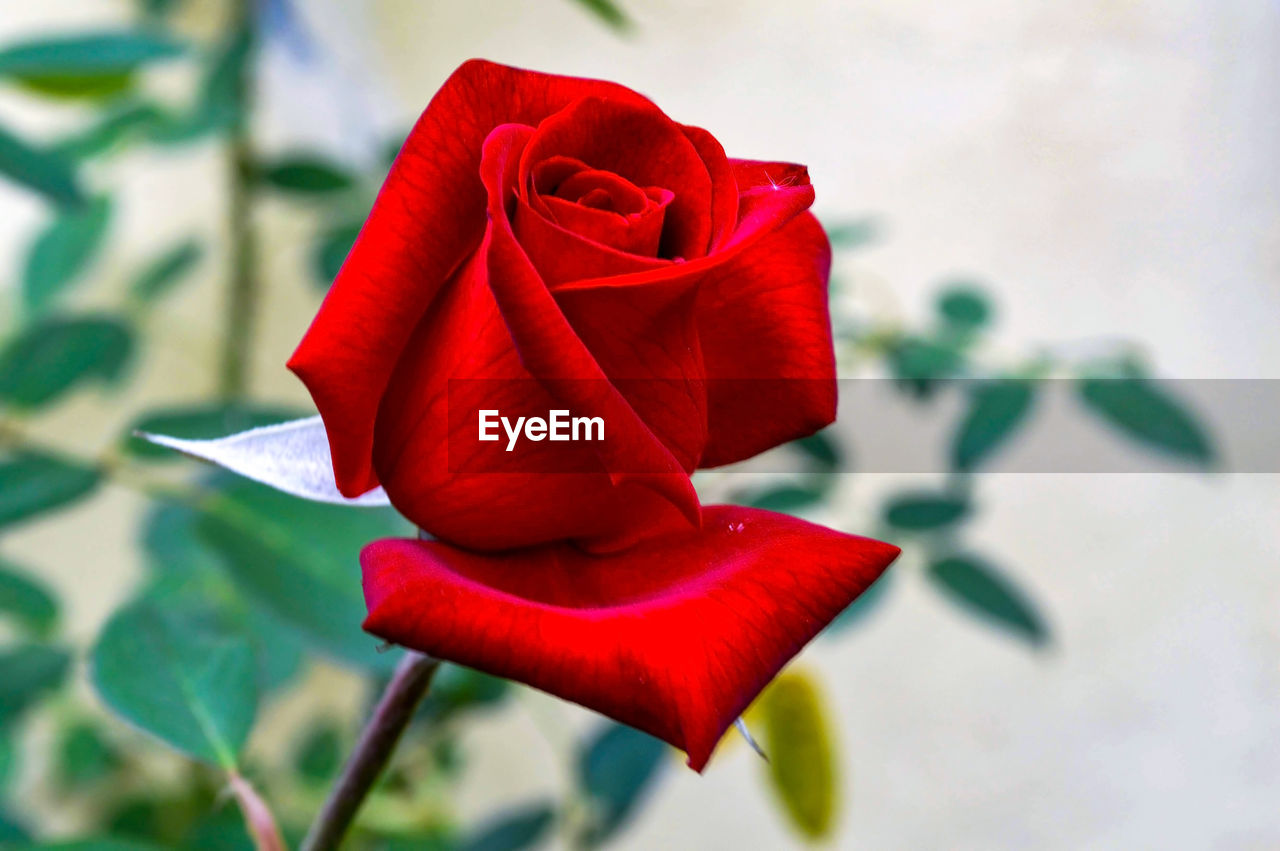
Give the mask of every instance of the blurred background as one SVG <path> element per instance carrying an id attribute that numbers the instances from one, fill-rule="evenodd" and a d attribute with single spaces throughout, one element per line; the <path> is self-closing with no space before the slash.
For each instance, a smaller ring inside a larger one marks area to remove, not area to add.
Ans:
<path id="1" fill-rule="evenodd" d="M 134 426 L 205 437 L 314 410 L 284 363 L 309 322 L 407 128 L 448 74 L 467 57 L 622 82 L 650 96 L 675 119 L 711 129 L 731 156 L 807 163 L 837 252 L 833 294 L 844 376 L 879 378 L 897 409 L 938 435 L 928 474 L 884 472 L 859 439 L 865 413 L 844 402 L 838 427 L 780 453 L 786 473 L 703 476 L 705 498 L 747 500 L 904 545 L 904 558 L 787 671 L 746 718 L 771 760 L 767 764 L 731 735 L 703 777 L 684 769 L 674 755 L 571 705 L 457 669 L 444 672 L 351 848 L 556 847 L 676 848 L 1161 847 L 1280 847 L 1280 476 L 1239 463 L 1237 440 L 1272 442 L 1275 423 L 1193 399 L 1198 382 L 1280 378 L 1280 12 L 1270 0 L 920 3 L 915 0 L 474 0 L 381 0 L 51 0 L 5 6 L 0 29 L 0 844 L 109 834 L 180 848 L 249 848 L 233 806 L 220 798 L 228 760 L 174 721 L 162 678 L 128 636 L 155 635 L 152 648 L 249 648 L 251 705 L 228 707 L 237 769 L 252 780 L 291 836 L 307 825 L 393 656 L 362 637 L 355 553 L 369 537 L 404 532 L 395 516 L 299 506 L 128 441 Z M 1064 390 L 1073 415 L 1143 466 L 1129 474 L 1020 472 L 1048 382 Z"/>

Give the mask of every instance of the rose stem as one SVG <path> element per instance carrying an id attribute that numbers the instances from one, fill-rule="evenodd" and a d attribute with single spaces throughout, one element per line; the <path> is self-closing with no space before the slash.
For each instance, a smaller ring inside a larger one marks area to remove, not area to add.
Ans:
<path id="1" fill-rule="evenodd" d="M 252 2 L 248 0 L 234 0 L 232 27 L 243 28 L 249 46 L 235 70 L 236 77 L 233 84 L 234 109 L 227 144 L 230 175 L 227 224 L 230 242 L 230 274 L 219 375 L 219 394 L 226 399 L 233 400 L 245 395 L 248 381 L 248 366 L 251 361 L 254 320 L 259 298 L 256 270 L 256 242 L 252 217 L 253 196 L 256 173 L 251 140 L 250 111 L 252 107 L 252 74 L 256 50 Z"/>
<path id="2" fill-rule="evenodd" d="M 372 713 L 327 800 L 301 846 L 301 851 L 330 851 L 337 848 L 364 800 L 388 762 L 399 739 L 411 720 L 417 706 L 426 693 L 440 661 L 419 653 L 407 650 Z"/>

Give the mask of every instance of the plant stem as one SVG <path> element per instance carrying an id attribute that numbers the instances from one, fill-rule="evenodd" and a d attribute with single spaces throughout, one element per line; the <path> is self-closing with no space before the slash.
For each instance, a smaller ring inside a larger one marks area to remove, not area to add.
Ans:
<path id="1" fill-rule="evenodd" d="M 360 807 L 388 762 L 401 736 L 411 720 L 415 710 L 427 691 L 440 661 L 419 653 L 407 651 L 379 700 L 340 776 L 301 846 L 301 851 L 332 851 L 337 848 Z"/>
<path id="2" fill-rule="evenodd" d="M 254 58 L 253 38 L 251 33 L 249 51 L 237 70 L 234 88 L 236 107 L 228 138 L 229 174 L 228 224 L 230 247 L 230 274 L 219 379 L 219 393 L 224 399 L 236 399 L 246 393 L 259 292 L 256 270 L 257 245 L 252 220 L 255 167 L 250 134 L 250 120 Z M 252 28 L 251 0 L 234 0 L 234 27 Z"/>

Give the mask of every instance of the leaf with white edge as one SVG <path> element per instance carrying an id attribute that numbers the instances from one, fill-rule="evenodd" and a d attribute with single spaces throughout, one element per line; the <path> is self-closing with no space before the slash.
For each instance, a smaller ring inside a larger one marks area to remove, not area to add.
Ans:
<path id="1" fill-rule="evenodd" d="M 364 506 L 386 506 L 390 504 L 382 487 L 353 498 L 344 497 L 337 489 L 327 435 L 320 416 L 307 418 L 256 428 L 225 437 L 209 440 L 192 440 L 141 432 L 137 436 L 153 443 L 211 463 L 291 495 L 318 502 Z"/>
<path id="2" fill-rule="evenodd" d="M 237 756 L 251 729 L 257 706 L 255 659 L 248 641 L 237 635 L 218 633 L 170 616 L 148 602 L 137 602 L 117 612 L 106 625 L 92 653 L 93 682 L 106 704 L 122 717 L 194 757 L 230 770 L 236 766 Z"/>

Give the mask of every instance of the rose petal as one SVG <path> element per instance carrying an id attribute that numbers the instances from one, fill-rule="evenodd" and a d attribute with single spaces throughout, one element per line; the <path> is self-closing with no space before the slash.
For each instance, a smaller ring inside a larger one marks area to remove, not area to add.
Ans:
<path id="1" fill-rule="evenodd" d="M 775 674 L 885 570 L 900 551 L 891 545 L 839 533 L 785 515 L 734 506 L 707 507 L 702 531 L 664 537 L 612 556 L 592 556 L 566 544 L 484 556 L 435 542 L 389 539 L 370 543 L 361 555 L 369 616 L 364 629 L 382 638 L 443 659 L 516 680 L 587 707 L 645 731 L 687 751 L 691 768 L 702 770 L 721 736 Z"/>
<path id="2" fill-rule="evenodd" d="M 520 166 L 519 185 L 528 186 L 534 167 L 550 157 L 570 157 L 588 164 L 591 168 L 612 172 L 639 186 L 657 186 L 671 191 L 675 196 L 667 211 L 660 256 L 698 258 L 708 253 L 711 231 L 712 180 L 705 163 L 681 128 L 654 106 L 588 97 L 571 105 L 542 122 L 525 150 Z"/>
<path id="3" fill-rule="evenodd" d="M 478 255 L 466 264 L 413 334 L 392 377 L 377 417 L 375 467 L 392 504 L 406 517 L 435 536 L 477 550 L 502 549 L 561 539 L 577 540 L 593 548 L 622 547 L 653 534 L 687 529 L 690 523 L 666 499 L 638 483 L 613 483 L 593 443 L 520 442 L 512 453 L 505 452 L 506 436 L 496 443 L 478 442 L 478 409 L 496 409 L 511 417 L 534 413 L 541 416 L 562 406 L 524 366 L 489 286 L 485 259 Z"/>
<path id="4" fill-rule="evenodd" d="M 649 102 L 623 86 L 605 82 L 541 74 L 476 60 L 463 64 L 436 94 L 407 139 L 350 254 L 289 365 L 308 387 L 328 430 L 338 488 L 351 498 L 378 485 L 371 458 L 375 412 L 398 358 L 419 320 L 450 276 L 480 242 L 485 226 L 485 192 L 477 174 L 483 140 L 495 126 L 507 122 L 535 124 L 572 102 L 591 95 L 637 105 Z"/>
<path id="5" fill-rule="evenodd" d="M 779 444 L 811 434 L 836 419 L 837 385 L 828 303 L 830 248 L 824 231 L 814 217 L 806 212 L 703 277 L 698 296 L 698 326 L 707 378 L 709 437 L 700 465 L 710 467 L 745 459 Z"/>

